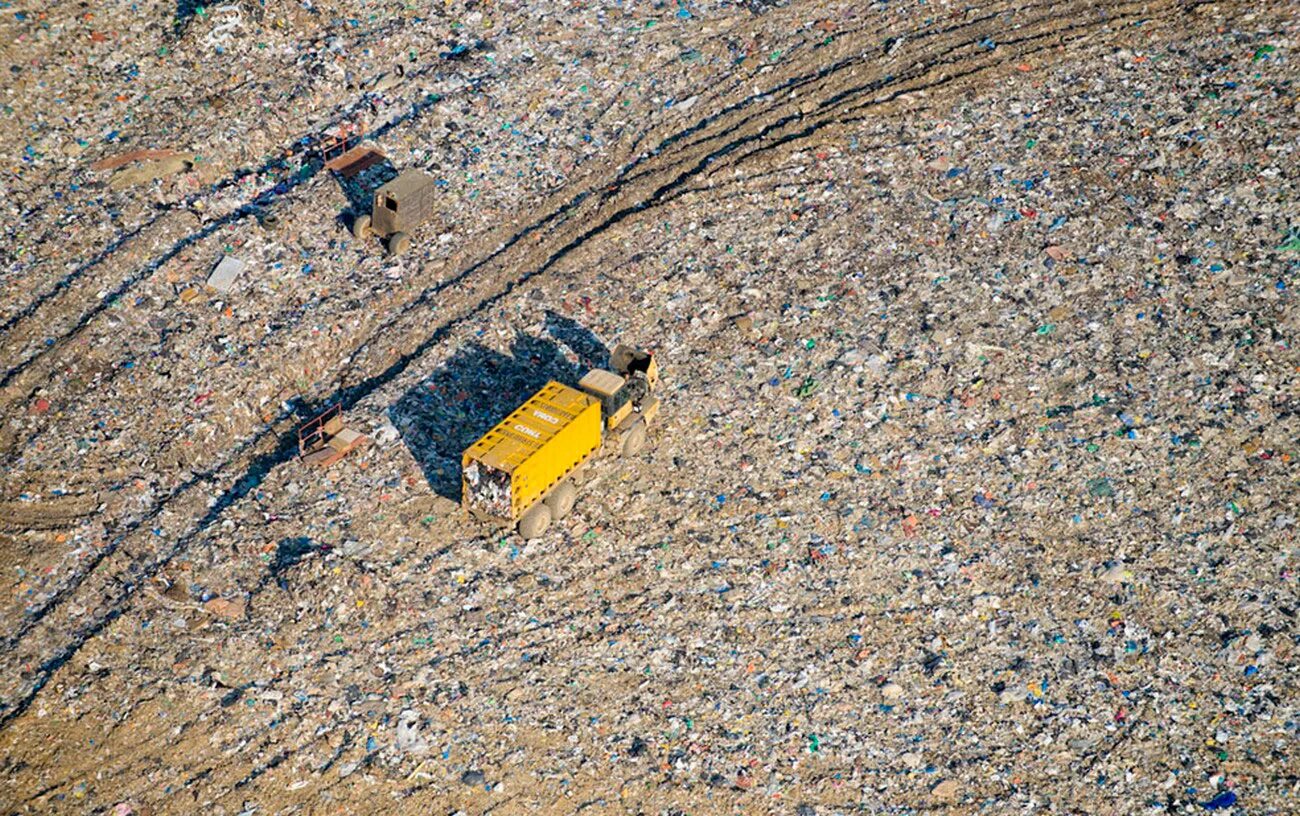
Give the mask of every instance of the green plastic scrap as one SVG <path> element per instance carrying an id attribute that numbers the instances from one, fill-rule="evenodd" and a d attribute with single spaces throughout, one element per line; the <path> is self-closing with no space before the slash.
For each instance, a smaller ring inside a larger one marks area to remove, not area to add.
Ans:
<path id="1" fill-rule="evenodd" d="M 1115 489 L 1109 478 L 1101 477 L 1092 479 L 1088 481 L 1088 489 L 1091 495 L 1098 497 L 1111 497 L 1115 496 Z"/>
<path id="2" fill-rule="evenodd" d="M 806 377 L 801 385 L 795 389 L 795 395 L 801 399 L 809 398 L 819 390 L 820 386 L 819 382 L 815 379 L 811 377 Z"/>

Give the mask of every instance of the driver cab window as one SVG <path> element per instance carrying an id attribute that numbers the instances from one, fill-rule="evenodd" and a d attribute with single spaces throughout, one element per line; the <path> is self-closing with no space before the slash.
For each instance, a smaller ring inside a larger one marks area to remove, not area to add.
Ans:
<path id="1" fill-rule="evenodd" d="M 390 197 L 386 197 L 384 203 L 386 208 L 393 212 L 397 212 L 398 208 L 398 204 L 396 200 Z"/>

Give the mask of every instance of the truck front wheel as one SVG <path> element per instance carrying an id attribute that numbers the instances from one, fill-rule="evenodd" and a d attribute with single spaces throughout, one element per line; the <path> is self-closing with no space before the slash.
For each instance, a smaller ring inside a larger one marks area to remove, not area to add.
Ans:
<path id="1" fill-rule="evenodd" d="M 644 423 L 638 421 L 626 434 L 623 439 L 621 453 L 624 458 L 629 458 L 634 456 L 640 452 L 645 446 L 647 438 L 646 429 Z"/>
<path id="2" fill-rule="evenodd" d="M 359 214 L 354 219 L 352 223 L 352 233 L 357 240 L 365 240 L 371 236 L 371 216 L 367 214 Z"/>
<path id="3" fill-rule="evenodd" d="M 408 234 L 399 231 L 395 233 L 389 238 L 388 247 L 388 251 L 390 255 L 395 256 L 400 255 L 406 251 L 410 245 L 410 238 Z"/>
<path id="4" fill-rule="evenodd" d="M 518 527 L 519 534 L 526 540 L 537 538 L 543 534 L 549 525 L 552 517 L 552 512 L 545 502 L 537 502 L 523 517 L 519 522 Z"/>

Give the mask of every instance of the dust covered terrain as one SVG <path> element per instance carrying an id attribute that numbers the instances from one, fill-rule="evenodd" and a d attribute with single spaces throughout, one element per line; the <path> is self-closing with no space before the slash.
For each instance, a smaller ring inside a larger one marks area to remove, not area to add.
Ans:
<path id="1" fill-rule="evenodd" d="M 0 147 L 0 544 L 7 590 L 0 603 L 0 812 L 17 814 L 564 813 L 1296 813 L 1297 807 L 1298 469 L 1300 425 L 1297 12 L 1293 3 L 1103 2 L 962 5 L 944 2 L 266 2 L 207 7 L 186 3 L 0 5 Z M 663 372 L 663 413 L 643 456 L 603 461 L 571 515 L 532 542 L 469 520 L 459 507 L 461 451 L 550 378 L 575 383 L 617 340 L 654 348 Z M 437 211 L 399 258 L 347 229 L 379 180 L 417 166 L 438 180 Z M 373 443 L 324 471 L 297 462 L 298 426 L 334 403 Z M 323 167 L 322 137 L 357 124 L 386 160 L 353 179 Z M 223 255 L 248 263 L 229 292 L 204 285 Z"/>

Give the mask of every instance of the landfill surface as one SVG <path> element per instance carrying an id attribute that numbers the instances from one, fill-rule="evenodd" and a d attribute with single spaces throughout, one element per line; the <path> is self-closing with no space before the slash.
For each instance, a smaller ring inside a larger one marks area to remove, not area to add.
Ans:
<path id="1" fill-rule="evenodd" d="M 1297 814 L 1300 804 L 1297 272 L 1300 268 L 1298 6 L 1288 2 L 617 2 L 141 2 L 0 5 L 0 210 L 0 542 L 6 589 L 0 611 L 0 813 L 30 814 L 1021 813 Z M 619 341 L 654 349 L 662 371 L 662 414 L 641 456 L 602 460 L 571 514 L 532 542 L 461 511 L 460 452 L 550 378 L 573 384 Z M 348 228 L 378 184 L 414 167 L 437 180 L 436 210 L 398 257 Z M 370 441 L 327 469 L 299 462 L 298 427 L 332 404 Z M 323 165 L 363 135 L 376 154 L 352 177 Z"/>

